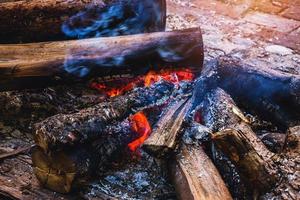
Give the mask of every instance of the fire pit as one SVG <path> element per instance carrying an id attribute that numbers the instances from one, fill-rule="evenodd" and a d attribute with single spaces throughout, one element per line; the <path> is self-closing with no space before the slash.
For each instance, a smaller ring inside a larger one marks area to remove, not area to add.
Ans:
<path id="1" fill-rule="evenodd" d="M 9 130 L 10 138 L 3 137 L 0 150 L 0 199 L 173 199 L 244 199 L 263 198 L 296 199 L 299 194 L 298 176 L 300 116 L 300 76 L 249 64 L 236 56 L 226 55 L 204 62 L 204 46 L 200 28 L 165 31 L 166 19 L 166 2 L 162 0 L 135 0 L 83 1 L 60 2 L 51 0 L 42 2 L 33 0 L 28 4 L 16 1 L 0 2 L 0 9 L 9 16 L 17 16 L 10 25 L 5 18 L 1 19 L 0 30 L 8 29 L 9 34 L 0 34 L 0 91 L 0 104 L 4 106 L 0 113 L 0 130 L 7 130 L 6 123 L 23 130 L 24 134 Z"/>

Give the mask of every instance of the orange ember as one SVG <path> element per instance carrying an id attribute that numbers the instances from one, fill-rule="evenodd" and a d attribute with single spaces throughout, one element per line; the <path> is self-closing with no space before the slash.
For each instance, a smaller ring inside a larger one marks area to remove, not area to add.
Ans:
<path id="1" fill-rule="evenodd" d="M 194 79 L 194 73 L 189 69 L 181 69 L 183 70 L 174 71 L 166 70 L 162 70 L 159 72 L 151 71 L 149 72 L 145 75 L 139 77 L 129 82 L 111 86 L 105 83 L 95 83 L 95 82 L 90 85 L 92 89 L 93 88 L 105 93 L 106 94 L 110 97 L 116 96 L 124 93 L 131 90 L 136 87 L 139 86 L 147 86 L 147 87 L 163 79 L 164 80 L 169 81 L 175 84 L 177 84 L 181 81 L 183 80 L 190 81 Z"/>
<path id="2" fill-rule="evenodd" d="M 137 148 L 141 146 L 151 133 L 151 127 L 146 117 L 143 112 L 138 112 L 130 117 L 131 128 L 132 130 L 133 131 L 139 135 L 139 138 L 128 144 L 129 149 L 134 152 L 135 150 L 136 152 Z"/>

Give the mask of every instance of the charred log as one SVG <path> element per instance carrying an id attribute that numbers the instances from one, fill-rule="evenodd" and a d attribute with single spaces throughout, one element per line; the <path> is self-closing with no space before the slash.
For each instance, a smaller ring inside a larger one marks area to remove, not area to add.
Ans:
<path id="1" fill-rule="evenodd" d="M 162 114 L 162 116 L 157 123 L 154 128 L 149 138 L 144 142 L 143 147 L 144 150 L 158 157 L 166 156 L 169 153 L 175 150 L 182 126 L 184 121 L 188 114 L 189 109 L 191 105 L 191 99 L 183 99 L 179 100 L 175 99 Z"/>
<path id="2" fill-rule="evenodd" d="M 102 135 L 100 134 L 105 132 L 105 127 L 114 120 L 121 120 L 126 118 L 130 114 L 139 110 L 158 104 L 162 103 L 169 98 L 174 88 L 173 84 L 166 82 L 160 82 L 148 88 L 137 88 L 127 94 L 113 98 L 110 101 L 101 103 L 73 114 L 59 114 L 49 118 L 37 124 L 35 137 L 36 142 L 42 149 L 46 151 L 60 148 L 67 144 L 83 143 L 88 140 L 92 140 Z"/>
<path id="3" fill-rule="evenodd" d="M 83 185 L 93 176 L 97 175 L 98 176 L 102 175 L 108 170 L 112 168 L 114 162 L 121 163 L 122 158 L 129 151 L 127 144 L 137 138 L 130 129 L 130 125 L 127 119 L 120 123 L 115 123 L 107 126 L 102 130 L 105 135 L 90 143 L 87 143 L 72 147 L 68 146 L 58 151 L 53 151 L 46 153 L 39 147 L 34 150 L 32 156 L 35 174 L 42 185 L 54 191 L 62 193 L 68 193 L 73 189 Z"/>
<path id="4" fill-rule="evenodd" d="M 183 144 L 180 148 L 179 152 L 176 156 L 176 159 L 170 164 L 171 168 L 171 177 L 174 183 L 175 188 L 178 198 L 183 200 L 198 199 L 196 200 L 218 199 L 222 200 L 227 199 L 232 199 L 232 198 L 229 192 L 218 171 L 213 164 L 200 145 L 192 144 Z"/>
<path id="5" fill-rule="evenodd" d="M 272 159 L 273 155 L 257 137 L 249 125 L 247 119 L 235 104 L 229 95 L 221 89 L 217 88 L 212 90 L 206 94 L 199 108 L 203 121 L 203 123 L 217 133 L 213 134 L 213 140 L 221 150 L 223 152 L 230 157 L 230 158 L 235 164 L 246 182 L 254 187 L 253 189 L 261 192 L 272 188 L 278 180 L 279 176 L 276 165 Z M 238 139 L 234 140 L 233 137 Z"/>
<path id="6" fill-rule="evenodd" d="M 145 73 L 150 70 L 159 70 L 163 68 L 168 68 L 175 69 L 182 66 L 189 67 L 196 70 L 201 70 L 203 59 L 203 50 L 201 32 L 199 28 L 167 32 L 162 32 L 124 36 L 67 41 L 13 45 L 0 45 L 0 54 L 2 55 L 0 63 L 0 91 L 14 89 L 19 89 L 29 87 L 40 87 L 55 83 L 67 83 L 69 79 L 76 80 L 85 80 L 92 76 L 99 76 L 108 79 L 117 76 L 130 77 Z"/>
<path id="7" fill-rule="evenodd" d="M 148 14 L 146 19 L 138 19 L 140 29 L 136 29 L 131 28 L 130 34 L 143 32 L 162 31 L 165 27 L 166 5 L 165 0 L 140 1 L 106 0 L 100 0 L 94 1 L 90 0 L 84 1 L 77 1 L 73 0 L 69 1 L 51 0 L 47 0 L 41 1 L 37 0 L 23 1 L 5 1 L 0 2 L 0 12 L 2 16 L 0 20 L 0 43 L 7 43 L 41 41 L 54 40 L 75 36 L 68 34 L 69 31 L 78 32 L 80 31 L 86 34 L 89 27 L 93 26 L 93 30 L 85 37 L 91 37 L 96 35 L 98 31 L 106 31 L 106 35 L 112 34 L 116 35 L 116 31 L 108 31 L 106 29 L 113 30 L 125 21 L 137 17 L 132 13 L 137 12 L 137 9 L 140 3 L 143 7 L 143 12 Z M 112 21 L 105 27 L 100 25 L 97 30 L 91 23 L 98 20 L 99 22 L 104 16 L 111 15 Z M 116 13 L 109 13 L 109 8 L 118 8 L 123 10 L 123 16 L 118 12 L 119 18 L 113 18 Z M 61 27 L 68 26 L 68 31 L 63 31 Z M 123 32 L 119 31 L 118 34 L 126 34 Z M 81 35 L 75 35 L 78 37 L 84 37 Z"/>
<path id="8" fill-rule="evenodd" d="M 299 111 L 300 109 L 300 76 L 281 72 L 270 69 L 265 69 L 245 64 L 238 60 L 222 58 L 219 62 L 216 69 L 219 76 L 219 86 L 229 93 L 237 103 L 257 113 L 265 119 L 269 119 L 286 127 L 295 125 L 299 123 L 300 115 Z"/>

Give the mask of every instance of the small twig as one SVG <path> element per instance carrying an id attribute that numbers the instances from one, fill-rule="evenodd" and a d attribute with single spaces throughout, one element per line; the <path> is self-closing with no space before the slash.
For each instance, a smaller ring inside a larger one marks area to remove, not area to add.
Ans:
<path id="1" fill-rule="evenodd" d="M 0 155 L 0 160 L 7 159 L 5 158 L 11 157 L 16 155 L 21 154 L 26 152 L 35 146 L 35 144 L 28 146 L 17 149 L 10 152 L 5 153 L 1 154 Z"/>

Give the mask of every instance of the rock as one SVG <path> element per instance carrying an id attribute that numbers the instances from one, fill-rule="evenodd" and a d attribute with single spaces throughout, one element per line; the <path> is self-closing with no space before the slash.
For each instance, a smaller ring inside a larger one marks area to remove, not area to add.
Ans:
<path id="1" fill-rule="evenodd" d="M 293 54 L 293 50 L 283 46 L 279 45 L 269 45 L 271 46 L 267 46 L 265 49 L 265 51 L 270 52 L 268 53 L 272 53 L 280 55 L 289 55 Z"/>

